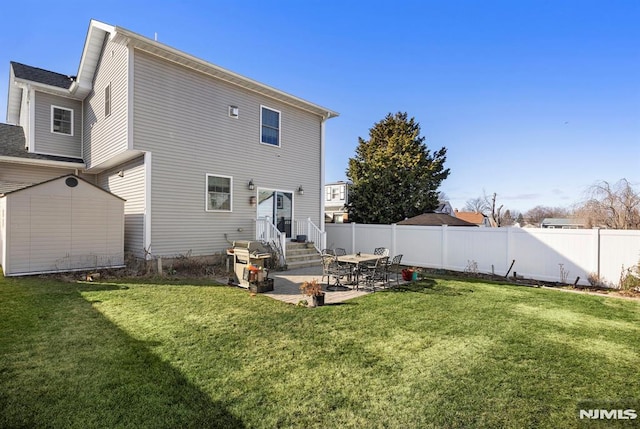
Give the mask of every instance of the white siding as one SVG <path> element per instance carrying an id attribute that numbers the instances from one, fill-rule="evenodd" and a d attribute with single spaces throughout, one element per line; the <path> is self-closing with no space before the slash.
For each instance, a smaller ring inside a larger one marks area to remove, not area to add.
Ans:
<path id="1" fill-rule="evenodd" d="M 41 92 L 35 92 L 35 133 L 34 148 L 33 152 L 61 156 L 78 158 L 82 158 L 82 146 L 81 142 L 82 130 L 82 102 Z M 70 136 L 51 132 L 52 111 L 51 109 L 52 105 L 73 110 L 73 136 Z"/>
<path id="2" fill-rule="evenodd" d="M 104 172 L 98 176 L 98 185 L 102 188 L 126 200 L 124 208 L 125 228 L 125 241 L 124 245 L 125 251 L 130 252 L 140 257 L 144 257 L 144 225 L 145 203 L 145 171 L 144 158 L 141 157 Z"/>
<path id="3" fill-rule="evenodd" d="M 249 197 L 257 195 L 258 187 L 292 192 L 294 196 L 294 217 L 309 218 L 320 225 L 321 178 L 320 171 L 320 139 L 321 117 L 264 97 L 139 51 L 134 51 L 133 109 L 133 149 L 153 152 L 151 196 L 153 210 L 151 232 L 152 252 L 157 255 L 175 255 L 190 251 L 195 255 L 209 254 L 222 250 L 228 245 L 224 239 L 225 232 L 233 239 L 249 239 L 253 237 L 256 208 L 249 205 Z M 205 174 L 233 176 L 233 213 L 205 212 Z M 281 111 L 281 148 L 271 147 L 260 143 L 260 105 Z M 229 118 L 228 111 L 230 104 L 239 108 L 239 118 Z M 249 192 L 247 184 L 251 178 L 257 189 Z M 294 192 L 301 185 L 305 189 L 304 196 Z"/>
<path id="4" fill-rule="evenodd" d="M 94 167 L 116 155 L 127 150 L 128 143 L 127 139 L 128 79 L 128 47 L 111 42 L 106 42 L 97 67 L 92 90 L 85 100 L 84 105 L 84 158 L 88 168 Z M 105 118 L 104 101 L 104 89 L 111 82 L 111 115 Z"/>
<path id="5" fill-rule="evenodd" d="M 56 180 L 6 195 L 6 252 L 4 271 L 5 275 L 13 275 L 119 266 L 124 264 L 123 242 L 124 238 L 123 217 L 123 201 L 81 180 L 76 187 L 68 187 L 65 183 L 65 178 Z"/>
<path id="6" fill-rule="evenodd" d="M 39 183 L 68 174 L 72 174 L 74 171 L 73 169 L 57 168 L 21 164 L 5 163 L 0 163 L 0 190 L 14 190 L 22 187 Z"/>
<path id="7" fill-rule="evenodd" d="M 5 250 L 6 236 L 6 198 L 0 196 L 0 266 L 4 266 L 5 262 L 4 261 L 4 255 L 6 254 Z"/>

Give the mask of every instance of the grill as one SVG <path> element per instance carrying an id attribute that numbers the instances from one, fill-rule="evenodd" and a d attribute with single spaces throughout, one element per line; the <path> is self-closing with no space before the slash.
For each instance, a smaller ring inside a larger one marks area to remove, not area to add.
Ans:
<path id="1" fill-rule="evenodd" d="M 251 289 L 257 292 L 265 292 L 269 290 L 273 290 L 273 280 L 268 278 L 268 272 L 265 268 L 264 264 L 267 259 L 271 258 L 271 255 L 265 247 L 258 241 L 234 241 L 232 250 L 234 273 L 238 285 Z"/>

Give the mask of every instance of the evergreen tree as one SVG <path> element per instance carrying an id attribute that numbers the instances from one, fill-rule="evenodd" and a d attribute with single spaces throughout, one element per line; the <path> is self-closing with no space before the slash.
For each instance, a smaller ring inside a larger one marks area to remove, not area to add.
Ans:
<path id="1" fill-rule="evenodd" d="M 435 209 L 438 204 L 438 186 L 448 177 L 450 170 L 444 168 L 446 157 L 446 148 L 442 148 L 432 154 L 424 142 L 425 138 L 420 136 L 420 127 L 414 118 L 408 119 L 407 113 L 399 112 L 394 115 L 389 114 L 369 130 L 369 141 L 360 138 L 355 157 L 349 159 L 349 164 L 346 174 L 353 184 L 350 191 L 349 219 L 355 222 L 385 224 L 394 223 Z"/>

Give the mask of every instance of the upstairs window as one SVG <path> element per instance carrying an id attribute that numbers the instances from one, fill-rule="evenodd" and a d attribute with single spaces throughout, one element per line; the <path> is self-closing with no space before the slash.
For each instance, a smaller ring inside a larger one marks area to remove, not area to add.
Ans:
<path id="1" fill-rule="evenodd" d="M 331 187 L 326 187 L 325 190 L 325 197 L 326 201 L 330 201 L 331 199 Z"/>
<path id="2" fill-rule="evenodd" d="M 55 106 L 51 106 L 51 116 L 52 120 L 51 125 L 51 132 L 53 133 L 62 134 L 66 135 L 73 136 L 73 110 L 71 109 Z"/>
<path id="3" fill-rule="evenodd" d="M 346 187 L 344 186 L 340 186 L 340 200 L 345 200 L 345 191 Z"/>
<path id="4" fill-rule="evenodd" d="M 110 116 L 111 112 L 111 83 L 110 83 L 105 87 L 104 98 L 105 118 L 109 116 Z"/>
<path id="5" fill-rule="evenodd" d="M 219 176 L 206 174 L 206 211 L 232 211 L 232 178 L 227 176 Z"/>
<path id="6" fill-rule="evenodd" d="M 261 105 L 261 143 L 280 147 L 280 112 Z"/>

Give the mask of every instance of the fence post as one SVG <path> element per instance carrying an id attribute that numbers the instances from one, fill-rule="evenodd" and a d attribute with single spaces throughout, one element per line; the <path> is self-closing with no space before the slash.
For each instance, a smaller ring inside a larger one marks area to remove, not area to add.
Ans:
<path id="1" fill-rule="evenodd" d="M 351 252 L 352 254 L 356 252 L 355 247 L 356 226 L 356 223 L 354 222 L 352 223 L 351 224 Z"/>
<path id="2" fill-rule="evenodd" d="M 601 263 L 600 259 L 601 257 L 601 236 L 599 227 L 594 227 L 595 231 L 594 230 L 595 238 L 594 255 L 595 263 L 597 278 L 600 279 Z"/>
<path id="3" fill-rule="evenodd" d="M 507 227 L 507 231 L 506 250 L 506 267 L 509 267 L 513 259 L 512 256 L 513 253 L 512 248 L 512 233 L 513 227 Z"/>
<path id="4" fill-rule="evenodd" d="M 448 225 L 444 224 L 446 225 L 442 225 L 441 229 L 442 233 L 442 239 L 441 260 L 441 267 L 442 269 L 446 269 L 447 263 L 447 252 L 448 244 L 447 246 L 448 236 Z"/>
<path id="5" fill-rule="evenodd" d="M 391 242 L 390 257 L 394 257 L 397 253 L 396 246 L 396 226 L 398 226 L 395 223 L 391 224 Z"/>

